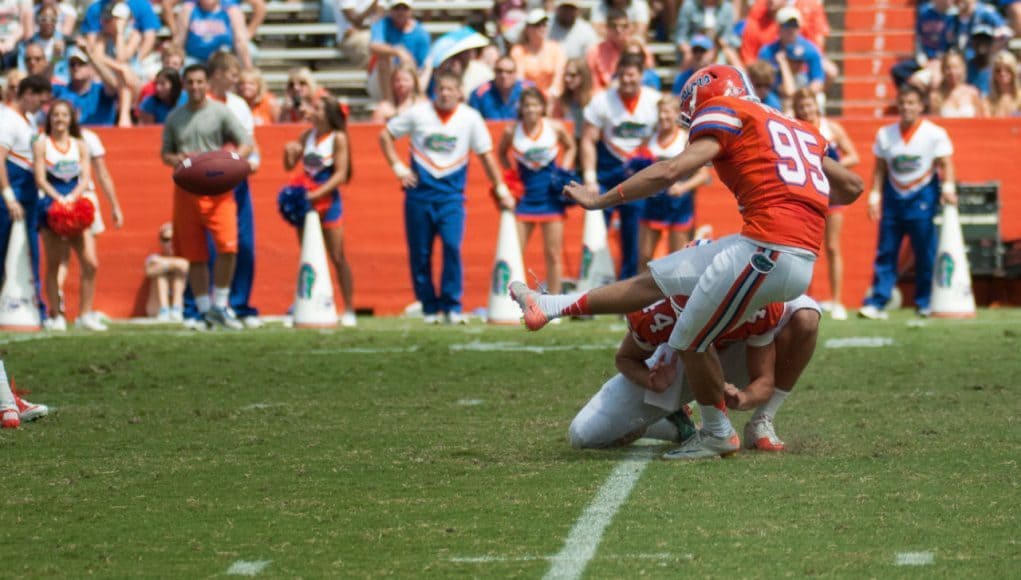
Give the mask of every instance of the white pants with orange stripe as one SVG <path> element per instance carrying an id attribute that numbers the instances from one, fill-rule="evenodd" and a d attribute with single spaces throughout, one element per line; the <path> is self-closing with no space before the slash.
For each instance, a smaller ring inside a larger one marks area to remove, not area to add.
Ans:
<path id="1" fill-rule="evenodd" d="M 676 350 L 705 352 L 716 338 L 746 319 L 766 304 L 792 300 L 805 292 L 809 286 L 816 257 L 812 252 L 800 248 L 767 244 L 734 234 L 709 244 L 691 247 L 648 263 L 653 278 L 665 296 L 685 295 L 690 296 L 678 319 L 668 344 Z"/>

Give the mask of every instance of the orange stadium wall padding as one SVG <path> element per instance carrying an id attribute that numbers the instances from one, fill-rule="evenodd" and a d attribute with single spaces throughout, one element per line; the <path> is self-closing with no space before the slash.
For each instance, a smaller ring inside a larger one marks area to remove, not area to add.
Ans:
<path id="1" fill-rule="evenodd" d="M 116 318 L 143 315 L 148 286 L 142 271 L 145 257 L 156 250 L 158 225 L 171 218 L 171 169 L 162 165 L 159 156 L 161 131 L 159 126 L 129 129 L 105 129 L 98 131 L 108 151 L 107 159 L 126 218 L 125 228 L 115 231 L 110 224 L 108 204 L 103 207 L 108 229 L 98 240 L 100 265 L 96 307 Z M 414 300 L 408 268 L 403 221 L 403 194 L 377 146 L 380 125 L 358 124 L 350 127 L 353 169 L 352 182 L 342 188 L 346 252 L 354 271 L 356 308 L 379 315 L 399 314 Z M 256 224 L 256 276 L 252 303 L 265 314 L 282 314 L 291 303 L 300 254 L 295 232 L 278 214 L 275 197 L 288 177 L 281 164 L 283 144 L 296 138 L 304 127 L 297 125 L 259 127 L 256 137 L 262 151 L 262 168 L 251 178 Z M 1001 181 L 1001 228 L 1004 239 L 1021 239 L 1021 166 L 1016 153 L 1021 150 L 1021 120 L 943 120 L 955 144 L 955 163 L 960 181 Z M 480 164 L 474 158 L 469 171 L 466 232 L 464 245 L 465 309 L 469 311 L 486 305 L 499 218 Z M 856 307 L 871 281 L 871 264 L 876 244 L 876 224 L 867 221 L 863 199 L 847 210 L 843 240 L 846 265 L 845 303 Z M 713 183 L 697 192 L 696 217 L 698 224 L 712 224 L 716 236 L 737 232 L 740 222 L 733 196 L 715 178 Z M 869 182 L 872 165 L 871 147 L 880 120 L 848 120 L 844 123 L 864 160 L 856 170 Z M 567 277 L 577 275 L 581 242 L 581 212 L 576 208 L 570 211 L 565 234 Z M 525 255 L 526 267 L 544 279 L 541 239 L 536 232 Z M 829 299 L 825 258 L 819 258 L 813 292 L 818 299 Z M 77 267 L 74 263 L 65 293 L 72 317 L 77 311 Z M 1021 294 L 1015 286 L 1005 300 L 1018 304 Z M 990 292 L 979 282 L 975 287 L 980 301 Z M 502 126 L 495 124 L 491 128 L 495 143 Z M 402 156 L 407 156 L 406 138 L 400 143 Z M 990 299 L 1004 300 L 1000 293 Z"/>

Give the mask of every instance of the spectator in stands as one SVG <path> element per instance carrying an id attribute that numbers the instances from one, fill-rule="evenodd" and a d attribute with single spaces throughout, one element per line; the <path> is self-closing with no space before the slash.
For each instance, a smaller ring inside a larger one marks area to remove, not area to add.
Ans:
<path id="1" fill-rule="evenodd" d="M 102 52 L 114 62 L 129 63 L 133 66 L 138 66 L 137 51 L 142 39 L 142 35 L 128 24 L 131 14 L 130 9 L 122 2 L 107 4 L 101 14 L 101 29 L 96 41 L 102 46 Z"/>
<path id="2" fill-rule="evenodd" d="M 826 80 L 822 64 L 822 55 L 818 48 L 800 34 L 802 15 L 794 7 L 786 7 L 775 13 L 780 26 L 779 39 L 765 46 L 760 50 L 759 59 L 768 61 L 781 68 L 782 59 L 777 59 L 778 53 L 783 53 L 792 73 L 795 89 L 810 88 L 814 94 L 821 94 Z M 777 77 L 777 86 L 782 86 L 782 79 Z M 781 91 L 782 96 L 785 92 L 789 97 L 793 92 Z"/>
<path id="3" fill-rule="evenodd" d="M 548 19 L 545 11 L 540 8 L 531 10 L 525 20 L 525 26 L 520 43 L 514 45 L 510 51 L 510 57 L 514 60 L 520 79 L 530 82 L 550 98 L 555 98 L 563 89 L 563 71 L 567 59 L 557 42 L 547 39 Z"/>
<path id="4" fill-rule="evenodd" d="M 128 20 L 131 26 L 142 36 L 137 51 L 132 54 L 140 61 L 145 60 L 155 47 L 156 35 L 160 27 L 160 23 L 149 0 L 95 0 L 87 9 L 80 27 L 80 33 L 85 35 L 91 49 L 99 46 L 104 11 L 110 13 L 117 4 L 123 3 L 129 10 L 131 14 Z"/>
<path id="5" fill-rule="evenodd" d="M 268 88 L 260 70 L 256 68 L 251 68 L 241 71 L 237 87 L 237 94 L 244 99 L 250 108 L 256 126 L 267 125 L 276 123 L 280 116 L 280 106 L 276 98 Z"/>
<path id="6" fill-rule="evenodd" d="M 606 37 L 609 32 L 610 24 L 610 12 L 614 10 L 624 11 L 631 26 L 631 34 L 643 40 L 647 38 L 651 18 L 648 2 L 644 0 L 600 0 L 592 7 L 591 22 L 598 35 Z"/>
<path id="7" fill-rule="evenodd" d="M 461 258 L 465 214 L 464 201 L 469 155 L 473 152 L 480 158 L 500 209 L 514 209 L 514 200 L 502 179 L 499 168 L 492 154 L 491 138 L 481 116 L 473 109 L 461 106 L 460 79 L 456 74 L 441 70 L 435 75 L 436 95 L 432 103 L 422 103 L 391 119 L 380 135 L 381 150 L 406 194 L 404 203 L 408 248 L 415 296 L 422 304 L 424 322 L 436 325 L 444 312 L 448 323 L 464 324 L 467 320 L 462 313 L 463 276 Z M 443 245 L 443 269 L 440 292 L 436 291 L 432 281 L 432 246 L 438 236 Z M 412 142 L 412 169 L 400 161 L 394 142 L 407 134 Z"/>
<path id="8" fill-rule="evenodd" d="M 504 56 L 497 60 L 494 70 L 495 76 L 494 80 L 484 84 L 475 91 L 468 100 L 468 104 L 475 109 L 487 120 L 512 120 L 516 118 L 521 94 L 524 88 L 532 84 L 528 82 L 519 80 L 515 62 L 510 56 Z"/>
<path id="9" fill-rule="evenodd" d="M 547 291 L 559 294 L 563 273 L 563 237 L 565 206 L 561 192 L 552 188 L 553 175 L 556 167 L 573 170 L 576 153 L 575 140 L 559 122 L 544 117 L 548 107 L 545 96 L 535 86 L 524 90 L 520 103 L 518 122 L 508 125 L 504 131 L 498 147 L 498 159 L 505 170 L 516 171 L 523 186 L 523 195 L 515 208 L 519 241 L 523 253 L 536 226 L 541 227 L 546 268 Z"/>
<path id="10" fill-rule="evenodd" d="M 1000 51 L 993 60 L 993 72 L 989 95 L 987 99 L 987 107 L 991 117 L 1015 117 L 1021 114 L 1021 80 L 1019 80 L 1018 62 L 1011 52 L 1005 51 Z"/>
<path id="11" fill-rule="evenodd" d="M 497 40 L 502 52 L 506 52 L 506 48 L 519 40 L 528 11 L 528 0 L 494 0 L 491 9 L 491 18 L 498 34 Z"/>
<path id="12" fill-rule="evenodd" d="M 747 67 L 747 73 L 756 95 L 763 103 L 772 107 L 778 110 L 784 110 L 783 103 L 776 89 L 776 81 L 777 69 L 770 62 L 763 60 L 757 60 Z"/>
<path id="13" fill-rule="evenodd" d="M 818 129 L 820 133 L 830 144 L 831 148 L 830 156 L 838 160 L 841 165 L 849 168 L 859 164 L 860 158 L 854 145 L 840 123 L 822 116 L 816 96 L 810 89 L 802 88 L 794 93 L 792 106 L 796 118 L 807 122 Z M 827 210 L 825 236 L 825 249 L 828 262 L 828 273 L 831 292 L 831 298 L 828 309 L 833 320 L 847 320 L 847 312 L 843 302 L 842 294 L 844 275 L 844 263 L 841 246 L 841 236 L 844 220 L 844 210 L 846 206 L 831 206 Z"/>
<path id="14" fill-rule="evenodd" d="M 49 6 L 54 6 L 57 10 L 57 15 L 56 28 L 61 37 L 66 39 L 74 35 L 78 24 L 78 20 L 79 12 L 75 3 L 69 0 L 42 0 L 35 8 L 37 17 L 42 7 Z"/>
<path id="15" fill-rule="evenodd" d="M 33 42 L 26 45 L 22 52 L 21 58 L 22 64 L 21 69 L 25 71 L 28 75 L 41 75 L 50 78 L 54 76 L 52 67 L 43 45 Z"/>
<path id="16" fill-rule="evenodd" d="M 5 85 L 7 89 L 3 103 L 9 108 L 17 99 L 17 91 L 21 81 L 28 76 L 25 73 L 18 69 L 14 68 L 7 71 L 5 78 Z"/>
<path id="17" fill-rule="evenodd" d="M 931 61 L 938 61 L 956 42 L 954 27 L 956 21 L 953 0 L 932 0 L 920 6 L 916 18 L 916 60 L 918 65 L 925 66 Z"/>
<path id="18" fill-rule="evenodd" d="M 173 244 L 173 225 L 168 222 L 161 225 L 159 232 L 159 253 L 150 254 L 145 260 L 144 271 L 150 282 L 150 291 L 146 309 L 147 316 L 155 316 L 159 322 L 183 322 L 183 297 L 187 282 L 189 264 L 187 259 L 175 255 Z"/>
<path id="19" fill-rule="evenodd" d="M 126 66 L 113 70 L 116 64 L 100 52 L 97 44 L 89 44 L 79 39 L 78 44 L 69 50 L 67 61 L 70 71 L 70 79 L 68 85 L 58 85 L 54 87 L 54 98 L 69 100 L 79 113 L 78 123 L 84 126 L 131 126 L 130 111 L 131 104 L 130 91 L 134 80 Z"/>
<path id="20" fill-rule="evenodd" d="M 98 268 L 94 236 L 89 228 L 78 234 L 66 238 L 53 232 L 46 223 L 47 209 L 54 204 L 73 203 L 83 196 L 91 178 L 91 166 L 89 152 L 82 138 L 75 108 L 69 101 L 58 99 L 51 106 L 46 119 L 44 134 L 33 143 L 34 173 L 38 190 L 45 196 L 40 199 L 41 228 L 40 232 L 46 255 L 45 289 L 49 308 L 49 330 L 66 331 L 66 322 L 58 310 L 61 291 L 58 275 L 63 255 L 70 246 L 78 256 L 81 272 L 80 289 L 80 314 L 76 322 L 76 327 L 94 331 L 106 331 L 106 327 L 93 310 L 96 276 Z"/>
<path id="21" fill-rule="evenodd" d="M 211 196 L 195 196 L 175 186 L 174 197 L 174 245 L 181 256 L 189 260 L 189 285 L 195 295 L 197 309 L 208 324 L 233 329 L 241 329 L 245 326 L 228 306 L 238 243 L 237 208 L 234 196 L 230 193 Z M 161 154 L 164 165 L 175 167 L 191 154 L 222 149 L 226 142 L 237 143 L 237 154 L 246 159 L 252 150 L 252 139 L 226 106 L 208 98 L 208 76 L 204 65 L 188 65 L 183 74 L 183 84 L 188 95 L 188 102 L 171 113 L 164 124 Z M 217 256 L 213 272 L 213 295 L 210 299 L 209 255 L 206 235 L 212 235 Z"/>
<path id="22" fill-rule="evenodd" d="M 721 50 L 728 63 L 739 67 L 742 63 L 737 50 L 741 44 L 741 40 L 734 33 L 735 12 L 731 0 L 689 0 L 684 2 L 677 17 L 674 35 L 674 42 L 677 47 L 680 59 L 679 65 L 682 70 L 700 68 L 693 63 L 696 59 L 693 50 L 695 37 L 708 38 L 712 41 L 718 42 Z"/>
<path id="23" fill-rule="evenodd" d="M 423 68 L 431 45 L 430 36 L 421 23 L 412 17 L 413 0 L 394 0 L 391 4 L 388 13 L 371 26 L 369 49 L 374 61 L 370 61 L 370 71 L 367 89 L 370 97 L 377 101 L 391 98 L 389 80 L 393 69 L 402 64 L 413 64 L 420 72 Z"/>
<path id="24" fill-rule="evenodd" d="M 927 317 L 929 313 L 933 271 L 937 246 L 936 230 L 933 221 L 940 204 L 957 205 L 955 171 L 952 157 L 954 149 L 946 130 L 921 117 L 923 109 L 923 92 L 908 82 L 899 89 L 897 97 L 899 122 L 879 128 L 874 146 L 875 160 L 871 192 L 868 198 L 869 220 L 879 220 L 879 234 L 871 291 L 859 312 L 860 317 L 871 319 L 886 319 L 888 315 L 885 310 L 897 277 L 898 263 L 902 241 L 906 234 L 910 239 L 915 258 L 915 304 L 919 314 Z"/>
<path id="25" fill-rule="evenodd" d="M 579 149 L 579 165 L 587 189 L 606 194 L 626 179 L 625 168 L 627 163 L 654 134 L 658 119 L 657 104 L 660 98 L 660 92 L 640 86 L 645 67 L 644 60 L 638 55 L 626 55 L 621 57 L 617 65 L 617 86 L 596 95 L 586 107 L 584 113 L 585 122 Z M 640 201 L 624 204 L 604 213 L 609 224 L 615 211 L 619 211 L 621 258 L 620 279 L 634 277 L 638 271 L 638 226 L 644 204 Z"/>
<path id="26" fill-rule="evenodd" d="M 326 89 L 318 85 L 310 70 L 306 67 L 295 67 L 288 72 L 288 79 L 285 89 L 285 96 L 281 104 L 279 121 L 285 123 L 293 123 L 302 121 L 301 105 L 305 101 L 314 101 L 327 93 Z"/>
<path id="27" fill-rule="evenodd" d="M 950 51 L 942 58 L 942 83 L 930 92 L 930 107 L 942 117 L 951 118 L 971 118 L 987 116 L 985 104 L 978 90 L 974 87 L 966 83 L 966 67 L 963 56 L 958 51 Z"/>
<path id="28" fill-rule="evenodd" d="M 335 0 L 333 3 L 334 17 L 337 27 L 337 42 L 343 52 L 343 56 L 353 64 L 360 67 L 365 65 L 369 60 L 370 28 L 378 11 L 380 0 Z"/>
<path id="29" fill-rule="evenodd" d="M 573 125 L 573 135 L 576 141 L 580 140 L 584 124 L 584 110 L 593 97 L 593 90 L 591 74 L 586 63 L 583 58 L 573 58 L 567 61 L 564 71 L 564 92 L 553 102 L 552 118 L 568 121 Z"/>
<path id="30" fill-rule="evenodd" d="M 997 51 L 1005 47 L 1012 33 L 1010 29 L 995 8 L 978 0 L 954 0 L 957 7 L 957 15 L 954 25 L 954 31 L 956 38 L 956 48 L 968 59 L 973 56 L 973 48 L 972 41 L 974 32 L 977 27 L 987 27 L 992 30 L 995 40 L 993 48 Z"/>
<path id="31" fill-rule="evenodd" d="M 493 43 L 489 46 L 469 51 L 470 56 L 465 65 L 462 75 L 462 93 L 468 95 L 472 93 L 483 84 L 493 79 L 495 75 L 493 68 L 500 55 L 499 50 Z"/>
<path id="32" fill-rule="evenodd" d="M 647 62 L 654 61 L 644 42 L 638 38 L 633 37 L 627 40 L 624 48 L 621 54 L 622 59 L 626 55 L 634 55 Z M 654 68 L 650 67 L 643 70 L 642 85 L 656 90 L 661 90 L 662 82 Z M 616 79 L 616 74 L 613 78 Z"/>
<path id="33" fill-rule="evenodd" d="M 1014 37 L 1021 36 L 1021 3 L 1017 0 L 999 0 L 1000 9 L 1006 18 Z"/>
<path id="34" fill-rule="evenodd" d="M 586 56 L 587 63 L 592 75 L 594 89 L 598 91 L 604 90 L 610 86 L 622 52 L 626 46 L 627 41 L 632 35 L 627 13 L 618 9 L 610 9 L 606 20 L 607 26 L 606 39 L 590 49 Z M 652 61 L 646 61 L 644 69 L 652 65 Z"/>
<path id="35" fill-rule="evenodd" d="M 584 58 L 588 50 L 600 42 L 600 36 L 588 21 L 580 17 L 580 0 L 556 0 L 553 21 L 548 30 L 548 38 L 559 43 L 567 59 Z"/>
<path id="36" fill-rule="evenodd" d="M 63 34 L 57 28 L 58 11 L 56 5 L 50 4 L 41 7 L 37 13 L 35 19 L 37 28 L 35 33 L 31 38 L 19 44 L 19 67 L 26 71 L 25 54 L 29 46 L 36 45 L 43 50 L 44 58 L 49 64 L 61 59 L 66 49 L 66 45 Z"/>
<path id="37" fill-rule="evenodd" d="M 0 4 L 0 72 L 17 66 L 18 46 L 20 42 L 29 40 L 34 34 L 32 0 L 6 0 Z"/>
<path id="38" fill-rule="evenodd" d="M 173 68 L 164 68 L 155 77 L 156 91 L 142 100 L 138 110 L 138 121 L 139 125 L 163 124 L 166 118 L 173 109 L 185 103 L 188 96 L 183 92 L 179 73 Z"/>
<path id="39" fill-rule="evenodd" d="M 681 69 L 674 78 L 671 92 L 675 95 L 679 95 L 685 84 L 696 71 L 715 62 L 717 55 L 714 41 L 706 35 L 697 34 L 690 37 L 686 44 L 690 58 L 679 61 Z"/>
<path id="40" fill-rule="evenodd" d="M 802 17 L 802 35 L 822 51 L 825 46 L 825 39 L 831 32 L 821 0 L 756 0 L 748 10 L 745 29 L 742 35 L 741 59 L 754 59 L 762 46 L 777 39 L 779 32 L 779 25 L 775 17 L 777 11 L 785 7 L 797 8 Z M 827 74 L 833 76 L 828 69 Z"/>
<path id="41" fill-rule="evenodd" d="M 344 108 L 332 95 L 327 95 L 313 103 L 308 101 L 303 104 L 303 110 L 311 127 L 301 133 L 298 139 L 286 144 L 284 150 L 284 168 L 289 172 L 300 164 L 306 178 L 313 183 L 308 185 L 306 197 L 319 214 L 322 232 L 329 257 L 333 264 L 345 309 L 340 321 L 343 327 L 353 327 L 357 325 L 353 298 L 354 288 L 353 275 L 344 251 L 343 213 L 340 186 L 348 183 L 352 172 L 350 143 L 347 131 L 347 120 Z M 299 242 L 303 236 L 303 227 L 298 226 Z"/>
<path id="42" fill-rule="evenodd" d="M 239 9 L 229 9 L 219 0 L 198 0 L 192 3 L 187 2 L 182 5 L 177 17 L 178 21 L 174 42 L 185 50 L 186 63 L 206 63 L 215 52 L 233 50 L 245 67 L 252 67 L 252 62 L 249 50 L 248 35 L 243 16 Z"/>
<path id="43" fill-rule="evenodd" d="M 427 99 L 421 89 L 417 71 L 413 65 L 402 65 L 393 71 L 391 78 L 391 100 L 378 102 L 371 118 L 375 122 L 382 123 Z"/>
<path id="44" fill-rule="evenodd" d="M 973 51 L 972 56 L 967 61 L 966 83 L 977 88 L 983 97 L 989 93 L 992 75 L 992 66 L 994 55 L 994 33 L 992 29 L 986 26 L 978 26 L 973 29 L 971 42 Z"/>
<path id="45" fill-rule="evenodd" d="M 184 66 L 184 52 L 182 48 L 177 46 L 173 42 L 168 40 L 163 42 L 159 47 L 160 61 L 160 68 L 156 71 L 157 75 L 160 70 L 167 68 L 180 72 Z M 155 93 L 156 89 L 155 73 L 152 79 L 144 83 L 138 92 L 137 98 L 138 104 L 147 97 Z"/>

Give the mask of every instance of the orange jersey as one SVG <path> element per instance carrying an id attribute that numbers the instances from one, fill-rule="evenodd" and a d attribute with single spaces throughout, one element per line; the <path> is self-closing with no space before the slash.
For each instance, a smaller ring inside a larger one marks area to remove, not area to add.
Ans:
<path id="1" fill-rule="evenodd" d="M 690 127 L 689 142 L 705 137 L 714 137 L 723 148 L 713 163 L 722 181 L 735 194 L 743 220 L 742 235 L 760 242 L 803 248 L 817 254 L 822 244 L 829 198 L 830 186 L 822 165 L 827 143 L 815 127 L 787 116 L 780 112 L 756 101 L 737 97 L 716 97 L 701 104 L 693 115 Z"/>
<path id="2" fill-rule="evenodd" d="M 626 315 L 626 321 L 632 337 L 639 346 L 648 351 L 654 351 L 657 346 L 667 342 L 675 325 L 678 314 L 674 308 L 674 304 L 682 308 L 686 304 L 688 297 L 678 295 L 669 300 L 664 299 L 651 305 L 640 311 L 636 311 Z M 739 341 L 744 341 L 752 337 L 766 334 L 778 326 L 783 315 L 785 307 L 783 303 L 775 302 L 767 305 L 755 313 L 752 317 L 726 332 L 714 341 L 714 345 L 718 350 Z"/>

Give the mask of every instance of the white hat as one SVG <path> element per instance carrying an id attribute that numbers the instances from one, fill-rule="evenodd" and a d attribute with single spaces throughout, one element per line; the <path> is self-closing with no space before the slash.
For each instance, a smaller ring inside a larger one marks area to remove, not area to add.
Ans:
<path id="1" fill-rule="evenodd" d="M 529 25 L 535 25 L 548 20 L 548 16 L 545 11 L 541 8 L 535 8 L 529 11 L 525 19 L 525 23 Z"/>
<path id="2" fill-rule="evenodd" d="M 777 11 L 776 16 L 776 20 L 782 27 L 793 19 L 800 26 L 802 22 L 802 16 L 799 10 L 793 6 L 786 6 Z"/>
<path id="3" fill-rule="evenodd" d="M 74 59 L 77 59 L 85 63 L 91 62 L 88 56 L 82 49 L 77 46 L 71 46 L 68 50 L 66 60 L 69 62 Z"/>

